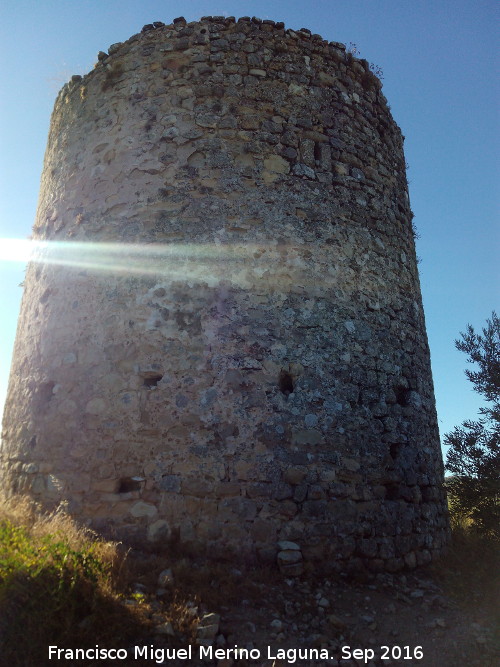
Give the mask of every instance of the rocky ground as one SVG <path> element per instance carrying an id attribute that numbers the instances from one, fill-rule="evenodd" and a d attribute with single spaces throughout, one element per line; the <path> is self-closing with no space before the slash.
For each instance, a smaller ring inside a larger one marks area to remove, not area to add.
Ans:
<path id="1" fill-rule="evenodd" d="M 370 665 L 419 665 L 423 667 L 454 667 L 461 665 L 488 667 L 500 664 L 500 652 L 494 626 L 495 604 L 493 591 L 484 594 L 471 591 L 468 600 L 458 601 L 440 586 L 437 574 L 425 569 L 404 574 L 378 574 L 371 577 L 365 573 L 353 577 L 341 576 L 322 578 L 312 572 L 288 579 L 277 571 L 243 571 L 228 567 L 225 576 L 219 572 L 207 585 L 200 598 L 187 602 L 185 612 L 193 617 L 191 638 L 184 634 L 165 604 L 177 575 L 168 570 L 164 572 L 152 599 L 151 634 L 141 645 L 149 647 L 148 660 L 141 664 L 198 665 L 275 667 L 292 664 L 308 667 Z M 191 643 L 191 654 L 165 652 L 184 647 Z M 138 589 L 146 593 L 147 587 L 138 581 Z M 236 650 L 245 649 L 241 656 Z"/>

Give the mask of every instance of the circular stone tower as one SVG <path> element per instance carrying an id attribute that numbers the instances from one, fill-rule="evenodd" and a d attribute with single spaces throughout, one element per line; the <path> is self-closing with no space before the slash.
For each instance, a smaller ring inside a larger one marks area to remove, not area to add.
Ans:
<path id="1" fill-rule="evenodd" d="M 342 565 L 347 560 L 383 571 L 425 563 L 444 546 L 447 527 L 435 403 L 418 277 L 401 134 L 367 62 L 353 57 L 341 44 L 270 21 L 208 17 L 195 23 L 151 24 L 125 42 L 112 45 L 86 77 L 75 76 L 59 93 L 52 118 L 33 238 L 48 242 L 28 268 L 5 415 L 1 462 L 4 488 L 29 494 L 50 506 L 66 500 L 70 513 L 102 530 L 137 539 L 173 538 L 210 548 L 275 558 L 278 540 L 294 540 L 305 558 Z"/>

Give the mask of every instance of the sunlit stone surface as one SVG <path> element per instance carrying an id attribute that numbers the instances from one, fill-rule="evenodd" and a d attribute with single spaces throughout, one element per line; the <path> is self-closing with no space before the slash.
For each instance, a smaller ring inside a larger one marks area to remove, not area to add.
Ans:
<path id="1" fill-rule="evenodd" d="M 100 54 L 95 70 L 64 85 L 56 101 L 45 160 L 34 238 L 43 241 L 28 269 L 5 416 L 1 460 L 4 486 L 12 491 L 25 491 L 50 506 L 66 500 L 71 513 L 99 529 L 132 540 L 180 540 L 217 553 L 276 559 L 279 540 L 296 543 L 289 567 L 316 559 L 335 567 L 359 566 L 392 571 L 425 563 L 441 550 L 446 539 L 445 503 L 434 398 L 415 254 L 401 133 L 391 116 L 379 83 L 366 62 L 347 55 L 343 46 L 269 22 L 206 18 L 197 23 L 153 26 Z"/>

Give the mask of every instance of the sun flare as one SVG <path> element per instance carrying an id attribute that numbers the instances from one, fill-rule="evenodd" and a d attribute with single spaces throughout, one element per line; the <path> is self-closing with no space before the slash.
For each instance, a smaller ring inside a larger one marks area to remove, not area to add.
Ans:
<path id="1" fill-rule="evenodd" d="M 283 262 L 283 247 L 277 248 L 270 245 L 243 243 L 197 243 L 186 244 L 180 243 L 158 244 L 110 243 L 22 240 L 6 238 L 0 240 L 0 262 L 20 262 L 62 266 L 97 273 L 109 273 L 116 276 L 127 275 L 147 276 L 173 280 L 193 280 L 213 283 L 225 280 L 242 285 L 258 282 L 262 284 L 278 277 L 286 282 L 307 274 L 307 263 L 302 257 L 300 248 L 289 248 L 291 262 Z"/>

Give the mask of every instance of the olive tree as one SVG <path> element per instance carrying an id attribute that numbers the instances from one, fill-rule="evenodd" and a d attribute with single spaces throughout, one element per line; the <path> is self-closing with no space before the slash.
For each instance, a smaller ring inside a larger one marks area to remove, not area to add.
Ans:
<path id="1" fill-rule="evenodd" d="M 477 392 L 485 398 L 486 405 L 480 409 L 477 420 L 467 420 L 444 437 L 444 444 L 450 447 L 447 453 L 446 468 L 453 474 L 447 481 L 451 513 L 471 520 L 473 527 L 483 533 L 499 538 L 500 534 L 500 320 L 494 311 L 481 334 L 476 333 L 472 326 L 468 325 L 465 333 L 461 333 L 461 338 L 455 341 L 456 348 L 468 355 L 468 362 L 474 365 L 473 370 L 467 369 L 465 373 Z"/>

